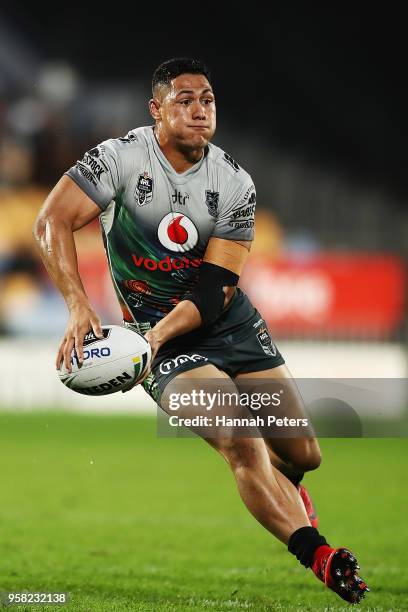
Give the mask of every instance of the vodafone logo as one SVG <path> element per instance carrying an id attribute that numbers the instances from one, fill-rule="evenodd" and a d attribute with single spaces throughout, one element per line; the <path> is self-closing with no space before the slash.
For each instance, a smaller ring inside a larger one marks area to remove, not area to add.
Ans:
<path id="1" fill-rule="evenodd" d="M 158 237 L 162 245 L 169 250 L 176 252 L 183 252 L 188 251 L 194 248 L 198 241 L 198 232 L 193 222 L 186 215 L 174 212 L 170 212 L 162 219 L 158 227 Z"/>

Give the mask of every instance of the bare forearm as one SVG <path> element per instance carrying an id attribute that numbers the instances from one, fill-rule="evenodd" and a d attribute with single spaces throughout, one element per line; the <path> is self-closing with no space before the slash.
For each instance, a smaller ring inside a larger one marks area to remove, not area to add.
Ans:
<path id="1" fill-rule="evenodd" d="M 100 318 L 93 310 L 86 295 L 79 273 L 76 249 L 73 232 L 89 223 L 100 214 L 100 209 L 69 177 L 63 176 L 48 196 L 37 218 L 33 232 L 44 264 L 52 280 L 63 296 L 69 309 L 69 317 L 64 336 L 57 353 L 56 365 L 58 369 L 64 364 L 68 372 L 72 371 L 72 350 L 75 350 L 79 362 L 83 362 L 83 340 L 87 332 L 92 330 L 97 337 L 103 337 Z"/>
<path id="2" fill-rule="evenodd" d="M 152 346 L 154 356 L 162 345 L 168 341 L 176 337 L 197 329 L 202 325 L 202 321 L 200 313 L 194 303 L 188 300 L 183 300 L 168 314 L 162 320 L 157 323 L 153 329 L 146 334 L 146 337 Z M 236 287 L 227 287 L 224 289 L 225 295 L 224 307 L 226 307 L 234 293 Z"/>
<path id="3" fill-rule="evenodd" d="M 78 270 L 77 253 L 72 228 L 67 224 L 60 220 L 56 221 L 48 217 L 42 217 L 37 222 L 34 231 L 34 235 L 41 254 L 42 260 L 52 280 L 63 296 L 69 309 L 79 302 L 88 304 L 88 300 Z"/>

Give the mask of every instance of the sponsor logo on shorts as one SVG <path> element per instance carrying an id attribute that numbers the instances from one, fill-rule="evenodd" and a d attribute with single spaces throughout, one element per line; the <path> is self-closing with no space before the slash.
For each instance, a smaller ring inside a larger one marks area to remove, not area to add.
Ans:
<path id="1" fill-rule="evenodd" d="M 158 227 L 158 237 L 161 244 L 167 249 L 177 252 L 185 252 L 194 248 L 198 241 L 198 231 L 192 220 L 184 214 L 174 212 L 170 212 L 163 217 Z"/>
<path id="2" fill-rule="evenodd" d="M 194 354 L 192 355 L 180 355 L 175 358 L 165 359 L 160 365 L 159 371 L 162 375 L 166 375 L 170 373 L 184 364 L 188 362 L 195 363 L 208 361 L 207 358 L 198 354 Z"/>
<path id="3" fill-rule="evenodd" d="M 153 195 L 153 180 L 146 171 L 139 175 L 138 181 L 134 192 L 134 196 L 139 206 L 143 206 L 148 204 L 151 202 Z"/>
<path id="4" fill-rule="evenodd" d="M 272 356 L 276 356 L 277 352 L 276 347 L 273 342 L 268 331 L 263 325 L 256 335 L 257 339 L 263 350 L 266 355 Z"/>

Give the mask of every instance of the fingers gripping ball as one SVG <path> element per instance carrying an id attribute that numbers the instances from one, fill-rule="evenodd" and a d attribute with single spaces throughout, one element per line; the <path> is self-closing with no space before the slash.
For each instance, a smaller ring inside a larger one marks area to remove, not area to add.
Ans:
<path id="1" fill-rule="evenodd" d="M 103 338 L 99 338 L 91 331 L 85 336 L 83 344 L 84 350 L 84 359 L 81 365 L 74 349 L 71 354 L 72 373 L 68 372 L 64 366 L 58 372 L 59 378 L 68 388 L 81 394 L 97 396 L 110 394 L 138 384 L 145 374 L 149 366 L 151 355 L 150 345 L 142 335 L 130 329 L 115 325 L 102 326 Z"/>

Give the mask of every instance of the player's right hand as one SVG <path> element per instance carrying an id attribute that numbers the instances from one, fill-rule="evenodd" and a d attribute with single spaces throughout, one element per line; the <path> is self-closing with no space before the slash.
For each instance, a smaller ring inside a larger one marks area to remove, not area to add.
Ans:
<path id="1" fill-rule="evenodd" d="M 83 362 L 83 341 L 86 334 L 92 330 L 97 337 L 102 338 L 103 334 L 100 319 L 96 313 L 90 308 L 88 304 L 83 304 L 79 303 L 72 307 L 70 311 L 70 315 L 63 339 L 59 347 L 56 360 L 56 368 L 59 370 L 63 362 L 68 372 L 72 373 L 71 354 L 74 347 L 80 364 Z"/>

